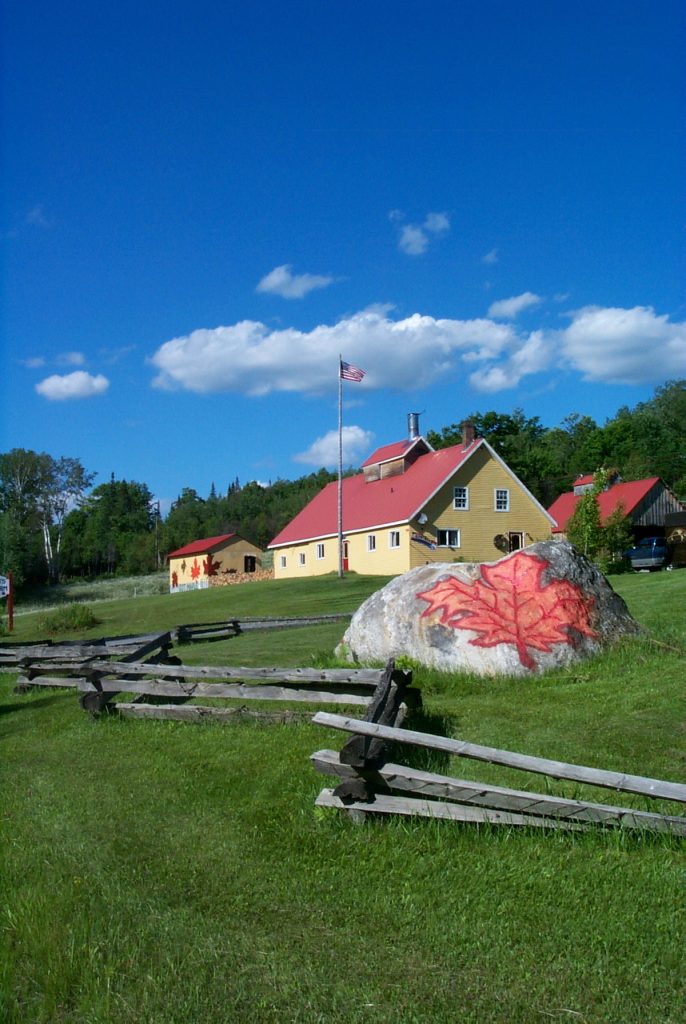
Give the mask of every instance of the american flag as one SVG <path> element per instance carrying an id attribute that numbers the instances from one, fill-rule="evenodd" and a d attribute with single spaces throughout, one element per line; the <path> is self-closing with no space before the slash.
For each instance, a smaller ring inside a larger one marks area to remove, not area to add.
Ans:
<path id="1" fill-rule="evenodd" d="M 341 379 L 359 382 L 364 378 L 366 371 L 363 370 L 345 361 L 341 360 L 340 363 L 340 375 Z"/>

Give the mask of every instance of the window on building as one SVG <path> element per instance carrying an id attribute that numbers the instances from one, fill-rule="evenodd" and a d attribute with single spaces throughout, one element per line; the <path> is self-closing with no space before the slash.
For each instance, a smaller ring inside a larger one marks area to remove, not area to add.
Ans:
<path id="1" fill-rule="evenodd" d="M 324 559 L 325 555 L 325 545 L 322 543 L 318 543 L 316 550 L 316 556 L 318 560 Z"/>
<path id="2" fill-rule="evenodd" d="M 280 558 L 280 567 L 282 568 L 286 568 L 287 564 L 287 558 L 285 555 L 281 555 Z"/>
<path id="3" fill-rule="evenodd" d="M 460 547 L 460 529 L 437 529 L 437 546 L 441 547 L 458 548 Z"/>
<path id="4" fill-rule="evenodd" d="M 299 565 L 301 566 L 305 566 L 306 562 L 306 557 L 305 553 L 300 553 L 299 556 Z"/>
<path id="5" fill-rule="evenodd" d="M 392 530 L 389 534 L 389 544 L 390 548 L 400 548 L 400 531 Z"/>
<path id="6" fill-rule="evenodd" d="M 495 489 L 495 501 L 494 506 L 496 511 L 506 512 L 509 511 L 509 489 Z"/>
<path id="7" fill-rule="evenodd" d="M 370 553 L 376 550 L 376 535 L 370 534 L 367 538 L 367 549 Z"/>
<path id="8" fill-rule="evenodd" d="M 465 486 L 456 486 L 454 490 L 453 508 L 457 510 L 469 510 L 469 489 Z"/>

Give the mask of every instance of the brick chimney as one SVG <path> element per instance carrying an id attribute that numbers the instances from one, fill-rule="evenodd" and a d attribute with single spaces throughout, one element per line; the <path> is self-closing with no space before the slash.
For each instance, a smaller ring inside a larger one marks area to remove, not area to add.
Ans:
<path id="1" fill-rule="evenodd" d="M 465 448 L 471 445 L 475 439 L 475 429 L 474 424 L 470 421 L 466 420 L 461 423 L 462 431 L 462 443 Z"/>

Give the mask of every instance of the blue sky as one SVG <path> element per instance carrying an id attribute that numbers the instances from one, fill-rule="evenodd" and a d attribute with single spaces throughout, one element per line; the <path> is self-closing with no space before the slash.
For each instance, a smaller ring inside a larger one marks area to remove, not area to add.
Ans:
<path id="1" fill-rule="evenodd" d="M 408 411 L 420 411 L 423 431 L 459 421 L 471 411 L 522 409 L 552 427 L 573 411 L 603 420 L 651 396 L 657 384 L 686 374 L 684 143 L 686 11 L 682 2 L 459 0 L 312 2 L 89 4 L 7 0 L 3 17 L 2 448 L 23 447 L 77 457 L 104 482 L 110 475 L 145 482 L 166 505 L 186 485 L 206 496 L 213 481 L 220 492 L 231 480 L 293 478 L 333 461 L 338 355 L 368 371 L 362 384 L 345 384 L 346 461 L 357 465 L 374 446 L 404 437 Z"/>

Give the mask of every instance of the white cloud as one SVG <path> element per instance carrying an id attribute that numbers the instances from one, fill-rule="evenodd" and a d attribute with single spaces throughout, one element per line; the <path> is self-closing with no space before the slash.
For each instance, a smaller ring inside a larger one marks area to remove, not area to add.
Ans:
<path id="1" fill-rule="evenodd" d="M 439 236 L 448 232 L 450 228 L 450 221 L 448 215 L 443 212 L 428 212 L 422 225 L 410 224 L 403 225 L 400 232 L 398 243 L 400 250 L 409 255 L 421 255 L 426 252 L 430 243 L 430 236 Z M 388 218 L 393 222 L 398 222 L 405 217 L 400 210 L 391 210 Z"/>
<path id="2" fill-rule="evenodd" d="M 170 389 L 183 388 L 197 393 L 234 392 L 257 396 L 279 391 L 318 394 L 329 392 L 337 385 L 338 354 L 367 372 L 362 383 L 346 384 L 346 390 L 386 387 L 408 390 L 427 386 L 455 370 L 459 359 L 478 360 L 493 359 L 517 341 L 513 327 L 488 320 L 447 320 L 416 314 L 396 322 L 378 309 L 359 312 L 333 325 L 321 325 L 306 333 L 292 328 L 271 331 L 261 322 L 247 321 L 210 330 L 202 329 L 164 343 L 150 359 L 159 372 L 152 382 L 155 387 Z"/>
<path id="3" fill-rule="evenodd" d="M 424 253 L 428 247 L 429 239 L 427 235 L 423 229 L 415 225 L 406 225 L 402 228 L 398 244 L 401 251 L 409 255 L 420 255 Z"/>
<path id="4" fill-rule="evenodd" d="M 102 394 L 109 388 L 109 381 L 102 375 L 93 376 L 84 371 L 76 371 L 67 375 L 52 375 L 37 384 L 35 390 L 49 400 L 68 400 L 85 398 Z"/>
<path id="5" fill-rule="evenodd" d="M 493 248 L 487 253 L 482 257 L 482 263 L 489 265 L 498 263 L 498 248 Z"/>
<path id="6" fill-rule="evenodd" d="M 470 384 L 478 391 L 491 393 L 516 387 L 523 377 L 547 369 L 553 360 L 556 348 L 551 337 L 542 331 L 534 331 L 524 339 L 518 339 L 518 347 L 514 347 L 510 357 L 506 362 L 478 370 L 470 375 Z"/>
<path id="7" fill-rule="evenodd" d="M 83 353 L 76 351 L 68 351 L 58 355 L 55 361 L 57 364 L 64 365 L 74 365 L 72 366 L 84 365 L 85 361 L 85 357 Z"/>
<path id="8" fill-rule="evenodd" d="M 294 456 L 293 460 L 297 462 L 318 467 L 337 467 L 339 446 L 338 431 L 332 430 L 322 437 L 316 439 L 306 451 Z M 374 434 L 358 426 L 343 426 L 342 433 L 343 462 L 344 466 L 357 465 L 371 450 Z"/>
<path id="9" fill-rule="evenodd" d="M 105 348 L 99 349 L 99 356 L 108 364 L 112 365 L 117 363 L 133 352 L 136 348 L 135 344 L 112 349 Z"/>
<path id="10" fill-rule="evenodd" d="M 490 360 L 471 374 L 470 382 L 475 389 L 490 393 L 514 387 L 526 376 L 546 370 L 571 369 L 581 373 L 587 381 L 609 384 L 646 385 L 683 375 L 686 370 L 686 322 L 672 323 L 666 315 L 657 315 L 651 307 L 615 308 L 586 307 L 573 313 L 571 324 L 565 330 L 535 331 L 527 335 L 520 335 L 501 361 Z"/>
<path id="11" fill-rule="evenodd" d="M 527 291 L 517 296 L 493 302 L 489 308 L 488 315 L 498 319 L 515 319 L 521 311 L 527 308 L 538 304 L 542 301 L 540 296 Z"/>
<path id="12" fill-rule="evenodd" d="M 405 216 L 404 212 L 399 209 L 393 209 L 389 211 L 388 218 L 392 223 L 396 223 L 403 220 Z"/>
<path id="13" fill-rule="evenodd" d="M 44 357 L 29 357 L 25 359 L 18 360 L 19 364 L 29 369 L 35 369 L 44 367 L 46 365 L 46 361 Z"/>
<path id="14" fill-rule="evenodd" d="M 431 212 L 427 214 L 423 227 L 432 234 L 442 234 L 446 232 L 450 229 L 450 221 L 448 215 L 442 212 Z"/>
<path id="15" fill-rule="evenodd" d="M 589 381 L 624 384 L 644 384 L 659 381 L 672 376 L 682 376 L 686 371 L 686 323 L 671 323 L 667 315 L 657 315 L 652 307 L 604 308 L 589 306 L 574 312 L 572 324 L 562 333 L 562 352 L 567 361 Z"/>
<path id="16" fill-rule="evenodd" d="M 291 271 L 291 265 L 282 265 L 275 268 L 260 280 L 256 288 L 257 292 L 276 294 L 284 298 L 291 299 L 301 298 L 313 290 L 324 288 L 331 284 L 335 279 L 331 276 L 307 274 L 293 275 Z"/>

